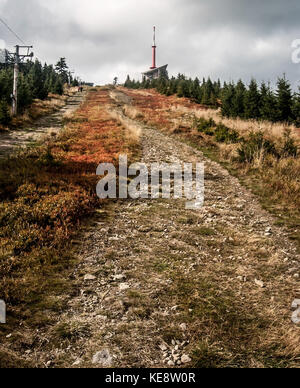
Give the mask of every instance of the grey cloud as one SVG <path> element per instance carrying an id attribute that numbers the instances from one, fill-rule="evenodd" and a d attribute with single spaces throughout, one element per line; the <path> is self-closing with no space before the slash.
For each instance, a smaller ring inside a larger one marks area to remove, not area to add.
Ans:
<path id="1" fill-rule="evenodd" d="M 128 73 L 134 77 L 139 77 L 141 72 L 150 66 L 151 60 L 152 26 L 158 25 L 158 58 L 159 64 L 169 63 L 170 74 L 185 73 L 189 76 L 220 78 L 224 80 L 243 78 L 246 82 L 253 76 L 260 80 L 275 80 L 277 76 L 285 72 L 295 87 L 300 75 L 300 68 L 291 61 L 291 42 L 300 37 L 299 25 L 300 7 L 299 1 L 267 0 L 262 1 L 224 0 L 109 0 L 51 0 L 0 0 L 0 13 L 26 41 L 33 44 L 40 59 L 49 62 L 55 62 L 59 56 L 66 56 L 70 65 L 85 79 L 99 83 L 111 82 L 112 78 L 117 74 L 123 81 Z M 18 42 L 0 25 L 0 39 L 4 39 L 11 47 Z"/>

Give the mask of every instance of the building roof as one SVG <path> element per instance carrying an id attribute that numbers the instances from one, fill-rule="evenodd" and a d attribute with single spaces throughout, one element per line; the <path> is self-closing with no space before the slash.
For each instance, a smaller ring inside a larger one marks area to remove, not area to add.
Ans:
<path id="1" fill-rule="evenodd" d="M 154 75 L 156 73 L 161 70 L 163 70 L 167 69 L 168 65 L 166 65 L 153 69 L 151 69 L 147 71 L 142 73 L 143 75 L 148 76 Z"/>

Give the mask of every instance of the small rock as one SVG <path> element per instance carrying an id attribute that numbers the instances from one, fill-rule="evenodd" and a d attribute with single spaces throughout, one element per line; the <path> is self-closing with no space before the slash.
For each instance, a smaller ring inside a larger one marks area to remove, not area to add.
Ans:
<path id="1" fill-rule="evenodd" d="M 126 283 L 121 283 L 119 286 L 120 291 L 125 291 L 129 289 L 131 287 Z"/>
<path id="2" fill-rule="evenodd" d="M 294 310 L 298 309 L 299 306 L 300 308 L 300 299 L 295 299 L 292 304 L 292 310 Z"/>
<path id="3" fill-rule="evenodd" d="M 180 326 L 180 327 L 182 331 L 186 331 L 187 329 L 187 325 L 184 323 L 183 322 Z"/>
<path id="4" fill-rule="evenodd" d="M 73 366 L 77 366 L 81 364 L 82 360 L 79 359 L 75 361 L 72 365 Z"/>
<path id="5" fill-rule="evenodd" d="M 8 339 L 12 337 L 12 334 L 10 334 L 5 337 Z"/>
<path id="6" fill-rule="evenodd" d="M 92 364 L 98 364 L 104 367 L 111 367 L 112 365 L 113 360 L 112 357 L 107 349 L 105 349 L 103 350 L 98 352 L 94 355 L 92 360 Z"/>
<path id="7" fill-rule="evenodd" d="M 260 287 L 263 288 L 265 287 L 264 282 L 263 282 L 259 280 L 255 279 L 255 284 Z"/>
<path id="8" fill-rule="evenodd" d="M 160 346 L 159 344 L 159 348 L 164 352 L 167 351 L 168 348 L 167 347 L 165 344 L 161 344 Z"/>
<path id="9" fill-rule="evenodd" d="M 175 363 L 173 361 L 169 361 L 167 365 L 170 367 L 174 367 L 175 365 Z"/>
<path id="10" fill-rule="evenodd" d="M 110 236 L 109 241 L 118 241 L 121 240 L 117 237 L 111 237 Z"/>
<path id="11" fill-rule="evenodd" d="M 299 279 L 300 275 L 297 273 L 298 274 L 294 274 L 294 278 L 297 279 Z"/>
<path id="12" fill-rule="evenodd" d="M 296 309 L 292 315 L 292 322 L 297 325 L 299 325 L 300 323 L 300 306 L 297 310 Z"/>
<path id="13" fill-rule="evenodd" d="M 90 274 L 86 274 L 84 278 L 84 281 L 92 281 L 96 280 L 96 277 Z"/>
<path id="14" fill-rule="evenodd" d="M 96 315 L 96 319 L 103 320 L 101 321 L 105 321 L 109 318 L 107 316 L 101 315 Z"/>
<path id="15" fill-rule="evenodd" d="M 187 364 L 191 362 L 192 361 L 190 357 L 186 355 L 184 355 L 181 357 L 181 361 L 183 364 Z"/>
<path id="16" fill-rule="evenodd" d="M 118 275 L 113 276 L 113 281 L 120 281 L 126 279 L 126 276 L 122 274 Z"/>

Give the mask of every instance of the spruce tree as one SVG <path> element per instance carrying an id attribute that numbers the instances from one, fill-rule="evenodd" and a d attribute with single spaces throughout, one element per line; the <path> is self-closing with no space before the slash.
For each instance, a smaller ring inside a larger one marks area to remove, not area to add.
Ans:
<path id="1" fill-rule="evenodd" d="M 204 81 L 203 87 L 202 104 L 206 105 L 210 105 L 211 100 L 212 96 L 212 93 L 214 93 L 213 86 L 212 82 L 210 78 L 208 78 L 208 79 L 205 83 Z"/>
<path id="2" fill-rule="evenodd" d="M 25 75 L 21 74 L 19 75 L 18 92 L 18 107 L 19 113 L 23 112 L 25 108 L 31 104 L 32 104 L 34 98 L 31 83 L 29 82 L 29 78 L 24 76 Z"/>
<path id="3" fill-rule="evenodd" d="M 62 80 L 59 78 L 58 77 L 53 87 L 53 93 L 55 94 L 62 95 L 64 91 Z"/>
<path id="4" fill-rule="evenodd" d="M 187 80 L 183 79 L 181 79 L 178 85 L 177 89 L 177 93 L 178 97 L 190 97 L 190 93 L 188 84 Z"/>
<path id="5" fill-rule="evenodd" d="M 68 73 L 69 69 L 66 63 L 66 58 L 60 58 L 60 59 L 57 63 L 55 68 L 57 73 L 60 75 L 62 83 L 68 83 Z"/>
<path id="6" fill-rule="evenodd" d="M 222 96 L 222 105 L 221 110 L 222 116 L 227 117 L 231 117 L 232 115 L 232 111 L 233 103 L 235 95 L 235 87 L 233 83 L 229 84 L 225 84 L 223 89 Z"/>
<path id="7" fill-rule="evenodd" d="M 197 78 L 192 82 L 191 80 L 192 85 L 191 86 L 191 97 L 195 100 L 197 101 L 199 96 L 200 82 L 198 78 Z"/>
<path id="8" fill-rule="evenodd" d="M 31 67 L 28 74 L 29 81 L 29 85 L 30 85 L 33 97 L 39 99 L 43 100 L 47 97 L 48 93 L 46 86 L 46 81 L 41 63 L 40 63 L 37 59 Z"/>
<path id="9" fill-rule="evenodd" d="M 293 113 L 294 123 L 299 129 L 300 125 L 300 89 L 299 87 L 299 92 L 294 94 L 293 98 L 292 115 Z"/>
<path id="10" fill-rule="evenodd" d="M 126 88 L 131 88 L 132 85 L 131 82 L 130 76 L 128 75 L 124 85 Z"/>
<path id="11" fill-rule="evenodd" d="M 245 95 L 245 118 L 250 119 L 256 119 L 260 118 L 260 93 L 259 93 L 257 84 L 256 80 L 252 79 L 248 90 Z"/>
<path id="12" fill-rule="evenodd" d="M 276 121 L 277 113 L 277 103 L 276 98 L 269 85 L 268 86 L 264 83 L 262 83 L 260 92 L 261 96 L 260 105 L 260 115 L 263 120 Z"/>
<path id="13" fill-rule="evenodd" d="M 291 87 L 290 83 L 286 80 L 285 74 L 283 77 L 278 79 L 277 86 L 277 107 L 278 113 L 277 120 L 284 122 L 285 121 L 286 122 L 291 121 L 292 117 L 292 104 L 293 106 L 292 95 Z"/>
<path id="14" fill-rule="evenodd" d="M 232 103 L 231 116 L 234 117 L 243 117 L 245 112 L 245 100 L 246 88 L 242 80 L 239 80 L 235 88 L 235 90 L 234 95 L 232 99 Z"/>

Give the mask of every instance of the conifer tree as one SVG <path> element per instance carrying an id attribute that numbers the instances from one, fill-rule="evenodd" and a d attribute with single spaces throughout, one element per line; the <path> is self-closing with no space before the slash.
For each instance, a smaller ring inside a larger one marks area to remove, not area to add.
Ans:
<path id="1" fill-rule="evenodd" d="M 244 117 L 245 109 L 245 100 L 246 88 L 242 80 L 239 80 L 235 88 L 235 90 L 234 95 L 232 99 L 232 103 L 231 116 L 234 117 Z"/>
<path id="2" fill-rule="evenodd" d="M 190 94 L 188 82 L 186 79 L 182 78 L 181 78 L 177 88 L 177 93 L 178 97 L 190 97 Z"/>
<path id="3" fill-rule="evenodd" d="M 32 90 L 32 86 L 29 81 L 29 78 L 24 76 L 25 75 L 21 74 L 19 75 L 18 92 L 18 108 L 19 112 L 23 112 L 25 108 L 31 104 L 32 104 L 34 96 Z"/>
<path id="4" fill-rule="evenodd" d="M 62 80 L 59 78 L 58 77 L 53 87 L 53 93 L 55 94 L 62 95 L 64 91 L 63 86 Z"/>
<path id="5" fill-rule="evenodd" d="M 293 97 L 293 101 L 292 112 L 294 120 L 294 123 L 299 129 L 300 125 L 300 86 L 297 94 L 296 92 Z"/>
<path id="6" fill-rule="evenodd" d="M 224 87 L 222 95 L 222 106 L 221 110 L 222 116 L 227 117 L 231 117 L 232 115 L 232 108 L 235 95 L 235 87 L 233 83 L 229 83 L 231 84 L 225 84 Z"/>
<path id="7" fill-rule="evenodd" d="M 276 121 L 277 113 L 277 105 L 276 99 L 269 85 L 268 86 L 263 82 L 261 86 L 260 95 L 261 93 L 260 106 L 260 115 L 263 120 Z"/>
<path id="8" fill-rule="evenodd" d="M 55 68 L 57 73 L 60 75 L 62 83 L 68 83 L 68 73 L 69 69 L 66 63 L 66 58 L 60 58 L 60 59 L 57 63 Z"/>
<path id="9" fill-rule="evenodd" d="M 277 120 L 281 121 L 285 121 L 287 122 L 291 120 L 292 118 L 292 104 L 293 106 L 292 97 L 291 85 L 286 79 L 285 74 L 283 77 L 278 79 L 277 86 L 277 105 L 278 113 Z"/>
<path id="10" fill-rule="evenodd" d="M 198 101 L 199 96 L 200 82 L 198 78 L 196 77 L 197 78 L 193 81 L 191 81 L 192 85 L 191 86 L 191 96 L 194 100 Z"/>
<path id="11" fill-rule="evenodd" d="M 203 86 L 202 104 L 209 105 L 210 105 L 212 94 L 213 92 L 214 94 L 213 86 L 212 82 L 210 78 L 209 77 L 207 81 L 203 83 L 202 88 Z"/>
<path id="12" fill-rule="evenodd" d="M 257 84 L 256 80 L 252 79 L 248 90 L 245 95 L 245 118 L 250 119 L 258 119 L 260 116 L 260 111 L 259 106 L 260 108 L 260 95 Z"/>
<path id="13" fill-rule="evenodd" d="M 29 84 L 31 88 L 32 95 L 36 98 L 43 100 L 44 99 L 48 96 L 48 92 L 47 87 L 45 80 L 46 81 L 41 63 L 37 60 L 36 60 L 29 70 L 28 76 L 29 80 Z"/>
<path id="14" fill-rule="evenodd" d="M 124 85 L 126 88 L 131 88 L 132 86 L 131 80 L 129 75 L 128 75 Z"/>

